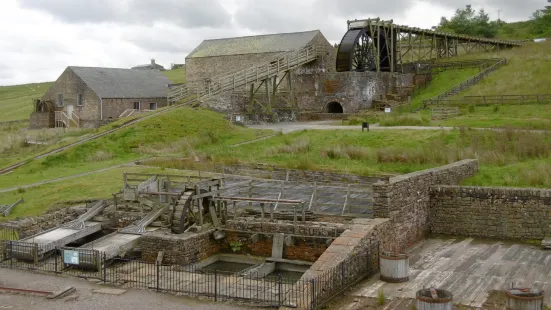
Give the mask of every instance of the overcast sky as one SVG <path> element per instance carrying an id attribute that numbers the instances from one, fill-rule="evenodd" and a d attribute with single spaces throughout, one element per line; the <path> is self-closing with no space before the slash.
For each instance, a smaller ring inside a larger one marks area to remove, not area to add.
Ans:
<path id="1" fill-rule="evenodd" d="M 528 20 L 532 13 L 546 5 L 547 0 L 326 0 L 107 0 L 0 0 L 0 85 L 8 85 L 55 80 L 68 65 L 115 67 L 127 68 L 148 62 L 154 57 L 159 64 L 169 67 L 171 63 L 184 63 L 186 55 L 204 39 L 318 29 L 332 42 L 338 42 L 346 31 L 346 19 L 380 17 L 384 19 L 393 19 L 395 23 L 417 27 L 428 28 L 437 24 L 442 16 L 451 17 L 456 8 L 471 4 L 475 9 L 484 8 L 494 20 L 501 8 L 501 19 L 508 21 Z"/>

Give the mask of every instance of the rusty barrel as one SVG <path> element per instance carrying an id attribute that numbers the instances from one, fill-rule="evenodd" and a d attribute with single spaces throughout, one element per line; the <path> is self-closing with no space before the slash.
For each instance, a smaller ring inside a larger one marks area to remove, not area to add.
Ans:
<path id="1" fill-rule="evenodd" d="M 452 299 L 453 301 L 453 294 L 447 290 L 439 289 L 433 289 L 428 288 L 417 291 L 416 296 L 416 310 L 452 310 L 453 306 Z"/>
<path id="2" fill-rule="evenodd" d="M 400 253 L 384 252 L 380 256 L 380 279 L 385 282 L 396 283 L 404 282 L 409 280 L 409 259 L 408 255 Z"/>
<path id="3" fill-rule="evenodd" d="M 507 303 L 507 309 L 512 310 L 540 310 L 544 309 L 543 304 L 544 292 L 537 290 L 533 290 L 529 288 L 511 288 L 506 291 Z"/>

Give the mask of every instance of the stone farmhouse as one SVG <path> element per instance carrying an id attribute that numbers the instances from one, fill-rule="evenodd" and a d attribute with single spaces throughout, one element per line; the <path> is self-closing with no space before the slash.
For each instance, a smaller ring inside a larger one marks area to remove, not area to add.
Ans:
<path id="1" fill-rule="evenodd" d="M 53 86 L 48 89 L 41 99 L 37 99 L 34 104 L 34 111 L 31 115 L 30 128 L 69 127 L 76 127 L 95 128 L 119 118 L 156 109 L 167 105 L 167 87 L 170 82 L 159 70 L 139 70 L 112 68 L 86 67 L 68 66 L 55 82 Z"/>

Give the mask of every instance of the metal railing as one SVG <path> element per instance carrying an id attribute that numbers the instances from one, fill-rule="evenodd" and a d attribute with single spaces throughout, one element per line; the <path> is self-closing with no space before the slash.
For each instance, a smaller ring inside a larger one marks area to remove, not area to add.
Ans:
<path id="1" fill-rule="evenodd" d="M 196 99 L 200 101 L 224 91 L 233 90 L 251 83 L 259 82 L 263 80 L 274 76 L 279 73 L 291 70 L 317 59 L 319 53 L 322 48 L 312 45 L 307 45 L 295 51 L 281 54 L 262 64 L 215 77 L 212 80 L 209 84 L 202 88 L 192 88 L 185 84 L 179 85 L 170 90 L 168 96 L 169 103 L 175 103 L 185 99 L 189 101 Z"/>
<path id="2" fill-rule="evenodd" d="M 147 289 L 161 292 L 179 294 L 190 296 L 203 296 L 217 301 L 234 300 L 272 307 L 301 307 L 307 309 L 316 309 L 327 303 L 335 296 L 359 281 L 379 272 L 379 242 L 370 243 L 323 273 L 310 277 L 304 274 L 300 279 L 282 276 L 277 270 L 269 274 L 261 273 L 255 264 L 237 271 L 224 271 L 206 268 L 198 264 L 182 266 L 145 261 L 138 258 L 124 258 L 107 259 L 106 254 L 97 250 L 65 247 L 55 248 L 47 256 L 18 259 L 12 254 L 27 249 L 19 249 L 24 245 L 20 242 L 0 241 L 0 268 L 30 270 L 47 273 L 60 274 L 91 279 L 97 279 L 107 284 L 129 288 Z"/>

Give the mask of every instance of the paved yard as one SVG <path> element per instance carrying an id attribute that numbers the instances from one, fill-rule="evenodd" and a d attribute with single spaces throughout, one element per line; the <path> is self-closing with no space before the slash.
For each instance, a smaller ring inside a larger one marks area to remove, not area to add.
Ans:
<path id="1" fill-rule="evenodd" d="M 204 310 L 223 310 L 256 309 L 237 304 L 217 303 L 204 301 L 148 291 L 140 290 L 127 290 L 123 295 L 113 295 L 93 293 L 92 290 L 105 289 L 111 289 L 111 287 L 91 283 L 85 280 L 68 277 L 60 277 L 38 274 L 17 270 L 12 270 L 0 268 L 0 286 L 5 286 L 30 289 L 53 291 L 72 286 L 76 287 L 76 292 L 69 296 L 59 300 L 50 300 L 40 297 L 22 295 L 0 294 L 0 309 L 20 310 L 79 309 L 117 309 L 122 310 L 129 309 L 136 310 L 145 309 Z"/>
<path id="2" fill-rule="evenodd" d="M 391 284 L 380 281 L 377 276 L 359 285 L 351 294 L 357 297 L 377 297 L 378 289 L 383 289 L 386 298 L 415 298 L 415 294 L 420 288 L 433 286 L 451 291 L 454 296 L 454 303 L 480 308 L 492 290 L 504 290 L 510 287 L 512 282 L 517 287 L 532 287 L 545 290 L 546 305 L 551 305 L 551 251 L 545 251 L 535 246 L 505 242 L 461 238 L 451 239 L 428 239 L 410 251 L 410 281 L 399 284 Z"/>

